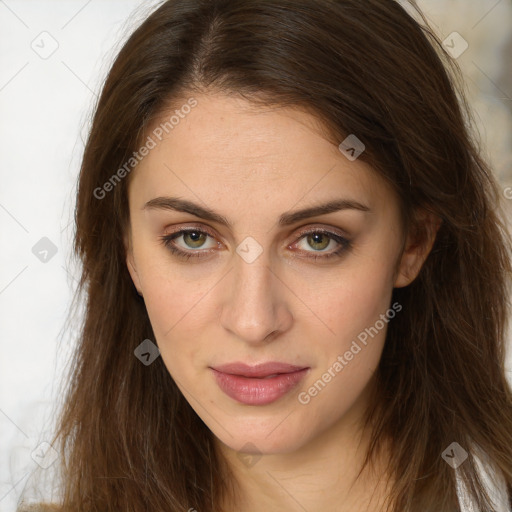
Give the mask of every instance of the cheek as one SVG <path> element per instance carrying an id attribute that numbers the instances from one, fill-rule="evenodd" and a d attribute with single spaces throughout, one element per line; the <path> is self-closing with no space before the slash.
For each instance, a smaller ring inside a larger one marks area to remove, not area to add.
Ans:
<path id="1" fill-rule="evenodd" d="M 372 326 L 389 307 L 392 293 L 392 269 L 388 268 L 383 261 L 376 264 L 366 264 L 351 268 L 350 272 L 340 273 L 338 278 L 334 277 L 323 283 L 321 288 L 316 288 L 315 292 L 304 296 L 304 302 L 311 305 L 311 309 L 315 311 L 329 330 L 331 335 L 338 340 L 351 340 L 366 328 Z"/>
<path id="2" fill-rule="evenodd" d="M 147 311 L 156 336 L 162 339 L 171 335 L 177 329 L 192 327 L 194 323 L 191 319 L 197 314 L 199 303 L 207 294 L 212 285 L 211 278 L 205 271 L 199 272 L 191 271 L 192 266 L 177 264 L 160 244 L 153 246 L 152 241 L 142 239 L 139 245 L 139 251 L 136 255 L 137 266 Z"/>
<path id="3" fill-rule="evenodd" d="M 387 263 L 385 258 L 360 260 L 358 264 L 353 266 L 337 280 L 333 278 L 329 288 L 325 288 L 321 294 L 316 295 L 316 307 L 323 312 L 325 322 L 332 331 L 328 337 L 317 337 L 318 342 L 315 349 L 317 364 L 303 389 L 298 401 L 307 409 L 311 407 L 325 410 L 322 422 L 327 424 L 346 412 L 356 403 L 371 379 L 379 363 L 385 341 L 388 324 L 397 313 L 390 303 L 393 288 L 392 283 L 393 266 Z"/>
<path id="4" fill-rule="evenodd" d="M 181 361 L 197 361 L 200 350 L 197 341 L 204 330 L 203 324 L 206 319 L 204 308 L 214 282 L 200 278 L 186 278 L 181 275 L 179 267 L 166 262 L 141 265 L 141 280 L 144 293 L 144 301 L 157 343 L 166 366 L 174 376 L 174 370 L 183 367 Z"/>
<path id="5" fill-rule="evenodd" d="M 303 421 L 317 423 L 319 428 L 324 428 L 353 411 L 358 416 L 356 412 L 364 401 L 363 396 L 365 389 L 371 381 L 379 364 L 385 341 L 389 318 L 385 315 L 390 309 L 390 294 L 385 287 L 373 286 L 353 291 L 348 286 L 338 290 L 337 300 L 329 303 L 332 313 L 330 325 L 335 334 L 327 337 L 318 337 L 313 358 L 315 365 L 310 376 L 299 391 L 297 397 L 304 414 Z M 382 314 L 387 321 L 381 320 Z"/>

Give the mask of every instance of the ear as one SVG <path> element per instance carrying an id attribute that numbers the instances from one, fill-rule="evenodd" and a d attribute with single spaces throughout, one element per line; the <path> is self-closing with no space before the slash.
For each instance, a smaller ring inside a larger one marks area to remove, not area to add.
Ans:
<path id="1" fill-rule="evenodd" d="M 413 221 L 405 243 L 399 264 L 396 273 L 394 287 L 404 287 L 410 284 L 418 275 L 433 246 L 437 233 L 442 221 L 437 215 L 422 209 L 416 212 L 416 217 Z"/>
<path id="2" fill-rule="evenodd" d="M 140 280 L 137 270 L 133 253 L 133 248 L 131 240 L 131 232 L 128 228 L 125 233 L 123 237 L 125 249 L 126 257 L 126 262 L 129 273 L 136 289 L 138 293 L 142 296 Z"/>

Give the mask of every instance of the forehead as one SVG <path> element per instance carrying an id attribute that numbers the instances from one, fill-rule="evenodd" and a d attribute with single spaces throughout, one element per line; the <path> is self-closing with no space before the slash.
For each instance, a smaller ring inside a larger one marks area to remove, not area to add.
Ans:
<path id="1" fill-rule="evenodd" d="M 354 196 L 373 205 L 393 201 L 393 194 L 388 184 L 367 164 L 359 160 L 349 161 L 327 137 L 317 119 L 304 111 L 287 107 L 276 108 L 260 107 L 241 98 L 217 94 L 193 96 L 197 104 L 192 108 L 180 109 L 180 105 L 187 105 L 187 98 L 173 103 L 173 108 L 159 115 L 146 132 L 156 144 L 136 167 L 131 177 L 137 195 L 149 199 L 166 193 L 223 202 L 228 201 L 230 205 L 249 204 L 264 200 L 267 207 L 275 203 L 282 208 L 312 199 L 331 199 L 342 196 Z"/>

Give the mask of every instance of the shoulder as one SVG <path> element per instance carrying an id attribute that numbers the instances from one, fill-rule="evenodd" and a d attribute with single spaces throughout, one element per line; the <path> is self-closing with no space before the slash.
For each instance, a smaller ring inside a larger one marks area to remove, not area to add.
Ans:
<path id="1" fill-rule="evenodd" d="M 490 463 L 489 459 L 482 455 L 475 457 L 478 469 L 483 482 L 490 497 L 494 504 L 493 512 L 510 512 L 509 503 L 509 498 L 507 490 L 507 486 L 504 478 Z M 474 502 L 470 499 L 466 488 L 460 478 L 456 469 L 457 492 L 462 512 L 479 512 Z"/>

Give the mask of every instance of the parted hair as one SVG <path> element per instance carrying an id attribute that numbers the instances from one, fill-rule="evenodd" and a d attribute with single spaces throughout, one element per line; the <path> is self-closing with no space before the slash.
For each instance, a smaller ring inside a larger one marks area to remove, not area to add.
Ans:
<path id="1" fill-rule="evenodd" d="M 503 478 L 512 497 L 512 394 L 505 372 L 505 345 L 509 302 L 511 243 L 501 210 L 499 186 L 483 156 L 464 88 L 463 75 L 413 2 L 407 8 L 393 0 L 165 0 L 129 37 L 114 61 L 96 104 L 79 174 L 74 247 L 82 272 L 75 300 L 84 304 L 83 318 L 53 444 L 60 452 L 61 512 L 185 512 L 193 508 L 200 512 L 218 512 L 222 498 L 236 491 L 228 469 L 214 447 L 213 434 L 186 401 L 160 358 L 147 368 L 133 356 L 134 349 L 146 338 L 154 339 L 144 302 L 137 294 L 126 267 L 123 236 L 129 224 L 127 190 L 129 179 L 122 180 L 101 201 L 94 194 L 144 141 L 147 127 L 183 95 L 213 90 L 245 98 L 263 107 L 287 106 L 305 109 L 316 116 L 335 145 L 353 133 L 367 146 L 360 159 L 371 165 L 397 191 L 405 227 L 422 231 L 415 217 L 420 208 L 434 213 L 442 221 L 433 246 L 417 278 L 409 286 L 393 289 L 393 300 L 403 305 L 403 312 L 390 322 L 377 376 L 378 383 L 364 420 L 373 430 L 365 464 L 371 464 L 383 440 L 391 442 L 388 473 L 393 483 L 386 506 L 389 512 L 459 512 L 456 490 L 456 472 L 481 510 L 490 510 L 491 503 L 476 467 L 476 457 L 485 457 L 486 464 Z M 456 471 L 440 456 L 454 440 L 467 450 L 469 457 Z"/>

